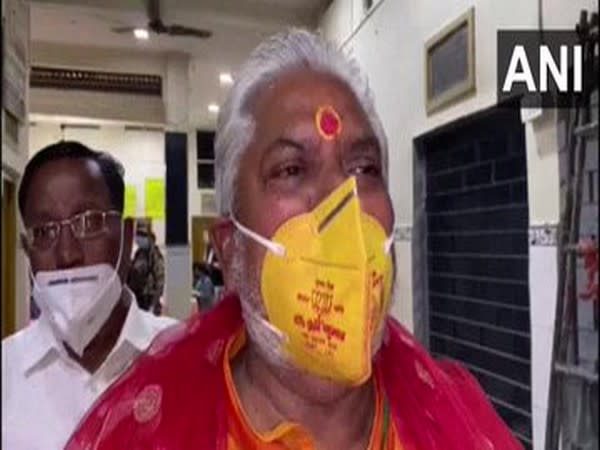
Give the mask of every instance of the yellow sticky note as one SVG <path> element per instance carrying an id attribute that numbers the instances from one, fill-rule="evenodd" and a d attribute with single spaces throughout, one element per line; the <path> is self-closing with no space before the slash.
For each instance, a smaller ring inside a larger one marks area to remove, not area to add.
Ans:
<path id="1" fill-rule="evenodd" d="M 145 216 L 149 218 L 158 219 L 164 219 L 165 215 L 165 183 L 164 179 L 145 179 Z"/>
<path id="2" fill-rule="evenodd" d="M 124 209 L 123 218 L 130 218 L 136 217 L 137 213 L 137 190 L 135 185 L 126 184 L 125 188 Z"/>

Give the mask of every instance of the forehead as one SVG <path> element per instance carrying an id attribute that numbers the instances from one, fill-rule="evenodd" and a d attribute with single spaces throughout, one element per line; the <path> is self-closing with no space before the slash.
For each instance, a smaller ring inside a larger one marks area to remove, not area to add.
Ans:
<path id="1" fill-rule="evenodd" d="M 47 163 L 35 171 L 31 179 L 25 202 L 25 213 L 52 210 L 68 210 L 87 204 L 98 207 L 105 207 L 110 205 L 110 194 L 98 162 L 85 158 L 61 158 Z"/>
<path id="2" fill-rule="evenodd" d="M 347 84 L 331 74 L 316 71 L 309 69 L 295 69 L 281 75 L 261 89 L 255 99 L 253 113 L 259 127 L 262 121 L 268 121 L 271 126 L 291 120 L 304 118 L 312 121 L 318 108 L 327 105 L 332 106 L 341 116 L 344 122 L 350 122 L 355 126 L 370 128 L 367 117 L 352 91 Z"/>

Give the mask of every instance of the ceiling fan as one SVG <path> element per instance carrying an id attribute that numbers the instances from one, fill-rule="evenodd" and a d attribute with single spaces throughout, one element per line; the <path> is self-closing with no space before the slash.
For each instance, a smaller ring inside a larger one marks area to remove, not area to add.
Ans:
<path id="1" fill-rule="evenodd" d="M 194 37 L 204 39 L 206 39 L 212 36 L 212 31 L 204 29 L 189 27 L 177 24 L 168 25 L 163 22 L 160 16 L 160 0 L 146 0 L 146 7 L 148 18 L 148 22 L 147 27 L 148 31 L 158 34 L 165 34 L 169 36 L 182 37 Z M 112 27 L 113 32 L 122 34 L 127 33 L 132 33 L 140 27 L 128 26 L 122 27 Z"/>

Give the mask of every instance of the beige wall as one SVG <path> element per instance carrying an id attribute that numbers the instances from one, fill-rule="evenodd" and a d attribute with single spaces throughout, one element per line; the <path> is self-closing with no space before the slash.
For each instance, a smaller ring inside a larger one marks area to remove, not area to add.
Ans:
<path id="1" fill-rule="evenodd" d="M 53 89 L 47 88 L 33 88 L 31 91 L 30 112 L 49 115 L 62 115 L 98 119 L 163 124 L 165 120 L 167 102 L 157 96 L 135 95 L 125 95 L 116 93 Z M 70 46 L 46 43 L 33 42 L 31 56 L 32 65 L 129 73 L 159 75 L 163 80 L 163 92 L 168 90 L 167 82 L 173 79 L 170 70 L 169 59 L 172 55 L 137 51 L 96 48 L 92 49 L 74 45 Z"/>

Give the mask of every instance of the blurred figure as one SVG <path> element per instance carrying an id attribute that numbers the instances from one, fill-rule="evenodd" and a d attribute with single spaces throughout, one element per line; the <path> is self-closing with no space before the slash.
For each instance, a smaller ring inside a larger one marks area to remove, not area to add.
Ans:
<path id="1" fill-rule="evenodd" d="M 164 288 L 164 259 L 156 243 L 155 235 L 146 222 L 141 222 L 137 224 L 135 240 L 137 247 L 128 276 L 127 284 L 134 293 L 140 308 L 146 311 L 150 311 L 159 316 L 162 311 L 162 305 L 160 301 Z"/>
<path id="2" fill-rule="evenodd" d="M 197 303 L 199 312 L 205 312 L 209 310 L 214 303 L 215 297 L 215 286 L 212 279 L 210 267 L 204 263 L 195 264 L 194 269 L 195 274 L 194 277 L 195 282 L 193 289 L 193 294 Z"/>

